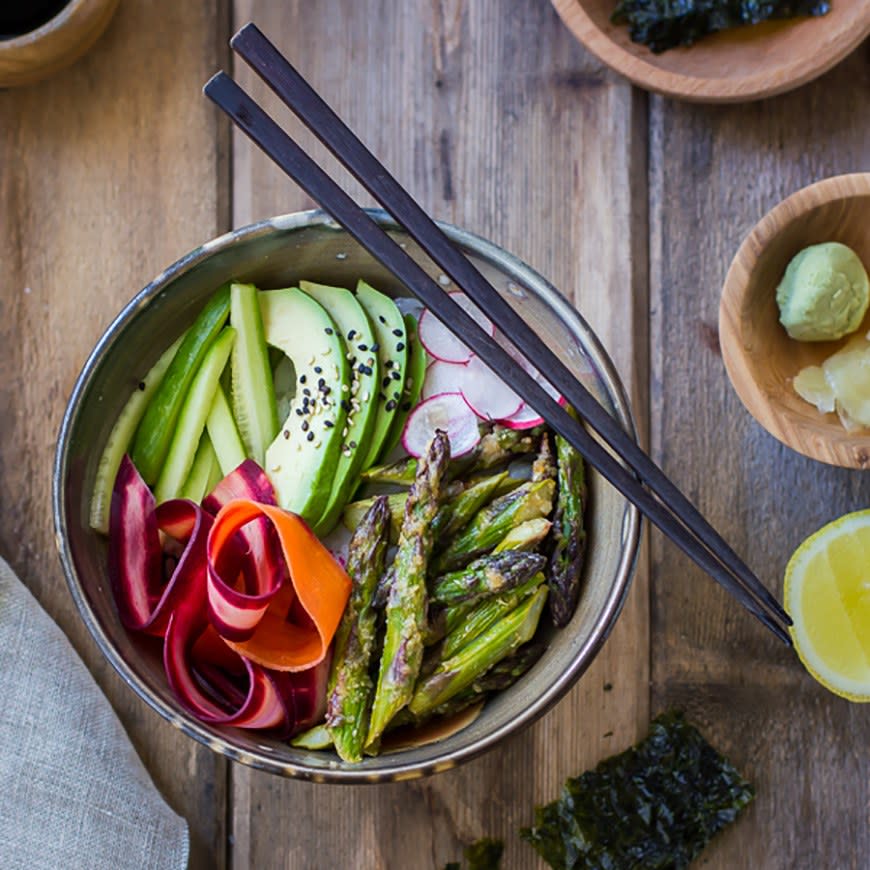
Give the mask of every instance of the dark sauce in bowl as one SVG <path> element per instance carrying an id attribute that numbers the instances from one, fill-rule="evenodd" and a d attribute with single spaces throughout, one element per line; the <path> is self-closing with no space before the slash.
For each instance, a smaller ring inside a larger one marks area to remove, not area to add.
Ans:
<path id="1" fill-rule="evenodd" d="M 49 21 L 62 11 L 72 0 L 0 0 L 0 40 L 12 39 L 37 29 Z"/>

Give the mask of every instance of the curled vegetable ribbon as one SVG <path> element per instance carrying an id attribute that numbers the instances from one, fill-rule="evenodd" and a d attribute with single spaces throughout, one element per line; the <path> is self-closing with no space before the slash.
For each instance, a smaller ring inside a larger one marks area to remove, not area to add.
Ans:
<path id="1" fill-rule="evenodd" d="M 111 507 L 109 565 L 111 583 L 122 623 L 129 629 L 164 637 L 163 661 L 169 685 L 181 703 L 203 721 L 213 724 L 249 728 L 274 728 L 287 735 L 313 724 L 323 713 L 330 656 L 323 654 L 312 665 L 295 673 L 273 671 L 239 654 L 220 636 L 208 618 L 208 541 L 214 521 L 210 513 L 191 501 L 176 499 L 156 507 L 153 495 L 128 457 L 124 457 L 116 478 Z M 247 583 L 260 582 L 291 590 L 286 566 L 279 556 L 271 527 L 261 519 L 226 537 L 226 557 L 243 566 L 242 573 Z M 264 499 L 274 498 L 267 477 L 255 463 L 244 463 L 220 483 L 205 504 L 216 510 L 230 497 L 243 491 Z M 168 582 L 164 574 L 160 532 L 174 539 L 182 549 Z"/>
<path id="2" fill-rule="evenodd" d="M 207 548 L 208 570 L 208 608 L 211 621 L 228 645 L 247 659 L 274 670 L 294 672 L 308 669 L 324 661 L 350 594 L 351 582 L 347 574 L 300 517 L 275 506 L 237 498 L 221 507 L 208 536 Z M 289 582 L 276 582 L 274 574 L 247 570 L 245 557 L 234 543 L 236 535 L 248 524 L 265 517 L 275 531 L 289 576 Z"/>

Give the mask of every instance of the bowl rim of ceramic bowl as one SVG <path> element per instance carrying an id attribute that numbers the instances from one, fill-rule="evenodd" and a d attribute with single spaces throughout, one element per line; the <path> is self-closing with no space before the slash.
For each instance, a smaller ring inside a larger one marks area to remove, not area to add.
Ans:
<path id="1" fill-rule="evenodd" d="M 788 226 L 804 219 L 820 207 L 859 196 L 870 196 L 870 172 L 855 172 L 824 178 L 797 190 L 771 208 L 752 228 L 741 243 L 732 259 L 722 286 L 718 315 L 719 332 L 723 363 L 730 383 L 745 408 L 766 431 L 787 447 L 811 459 L 839 467 L 866 468 L 870 447 L 870 437 L 866 429 L 848 433 L 839 422 L 831 423 L 831 438 L 824 449 L 813 450 L 821 423 L 796 414 L 771 397 L 759 383 L 753 355 L 746 344 L 740 318 L 733 317 L 728 309 L 743 310 L 751 278 L 769 244 Z"/>
<path id="2" fill-rule="evenodd" d="M 782 94 L 797 88 L 823 75 L 855 50 L 870 34 L 870 15 L 862 27 L 845 30 L 840 40 L 831 40 L 810 58 L 800 57 L 774 70 L 751 73 L 739 78 L 700 76 L 668 70 L 651 63 L 618 43 L 592 19 L 581 0 L 551 0 L 561 19 L 578 41 L 602 62 L 641 88 L 688 102 L 711 103 L 733 103 L 754 101 Z"/>
<path id="3" fill-rule="evenodd" d="M 233 230 L 194 249 L 163 271 L 131 300 L 106 329 L 88 357 L 72 391 L 60 427 L 53 471 L 52 500 L 56 541 L 64 573 L 79 614 L 104 656 L 132 690 L 162 717 L 194 739 L 226 757 L 269 772 L 318 782 L 363 783 L 409 779 L 450 768 L 477 756 L 539 718 L 561 698 L 589 666 L 609 634 L 623 606 L 633 575 L 639 550 L 641 522 L 637 508 L 626 500 L 620 523 L 621 537 L 618 564 L 598 621 L 589 637 L 559 677 L 519 716 L 450 755 L 426 764 L 403 762 L 404 751 L 384 756 L 396 762 L 382 769 L 327 768 L 287 762 L 270 754 L 241 749 L 190 714 L 180 715 L 156 696 L 103 630 L 75 569 L 67 527 L 66 485 L 72 434 L 80 405 L 105 354 L 132 319 L 171 282 L 219 250 L 264 235 L 321 226 L 341 230 L 331 217 L 318 209 L 274 217 Z M 611 360 L 588 324 L 557 290 L 530 267 L 492 242 L 447 223 L 437 222 L 454 243 L 497 267 L 510 279 L 532 290 L 573 333 L 581 337 L 619 422 L 632 437 L 636 437 L 627 395 Z M 405 232 L 383 210 L 365 210 L 386 230 Z"/>

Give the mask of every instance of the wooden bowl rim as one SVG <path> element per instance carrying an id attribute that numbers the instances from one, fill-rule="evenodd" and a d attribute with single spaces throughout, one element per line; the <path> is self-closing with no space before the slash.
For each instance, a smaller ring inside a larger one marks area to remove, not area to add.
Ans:
<path id="1" fill-rule="evenodd" d="M 0 88 L 13 87 L 35 83 L 69 65 L 90 49 L 109 24 L 121 0 L 70 0 L 58 13 L 36 29 L 9 39 L 0 40 Z"/>
<path id="2" fill-rule="evenodd" d="M 753 101 L 781 94 L 798 87 L 825 73 L 857 48 L 870 34 L 870 5 L 863 27 L 850 28 L 842 40 L 832 40 L 826 50 L 796 59 L 777 68 L 776 83 L 770 84 L 771 71 L 752 73 L 740 78 L 704 77 L 665 70 L 647 61 L 615 42 L 593 21 L 580 0 L 551 0 L 562 21 L 580 42 L 600 60 L 627 78 L 637 86 L 667 96 L 691 102 L 712 103 L 729 103 Z"/>
<path id="3" fill-rule="evenodd" d="M 759 220 L 740 245 L 728 269 L 720 298 L 719 315 L 719 337 L 724 365 L 732 386 L 745 407 L 761 426 L 783 444 L 809 458 L 836 466 L 861 469 L 870 466 L 870 431 L 847 432 L 839 422 L 826 421 L 821 414 L 813 421 L 772 400 L 759 385 L 754 376 L 756 367 L 745 347 L 739 319 L 728 317 L 727 308 L 738 311 L 743 307 L 749 280 L 767 246 L 786 226 L 794 223 L 821 206 L 834 202 L 870 195 L 870 172 L 857 172 L 826 178 L 796 191 L 775 206 Z M 815 436 L 822 428 L 828 433 L 825 452 L 812 450 L 815 439 L 808 437 L 795 442 L 789 436 L 791 432 Z"/>

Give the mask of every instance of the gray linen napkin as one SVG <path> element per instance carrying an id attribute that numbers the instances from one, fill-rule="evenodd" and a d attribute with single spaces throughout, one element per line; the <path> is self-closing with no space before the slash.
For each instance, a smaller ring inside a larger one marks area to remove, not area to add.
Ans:
<path id="1" fill-rule="evenodd" d="M 48 616 L 4 561 L 0 559 L 0 842 L 0 865 L 6 870 L 104 870 L 186 868 L 189 850 L 187 824 L 165 804 L 139 759 L 112 708 L 60 629 Z"/>

